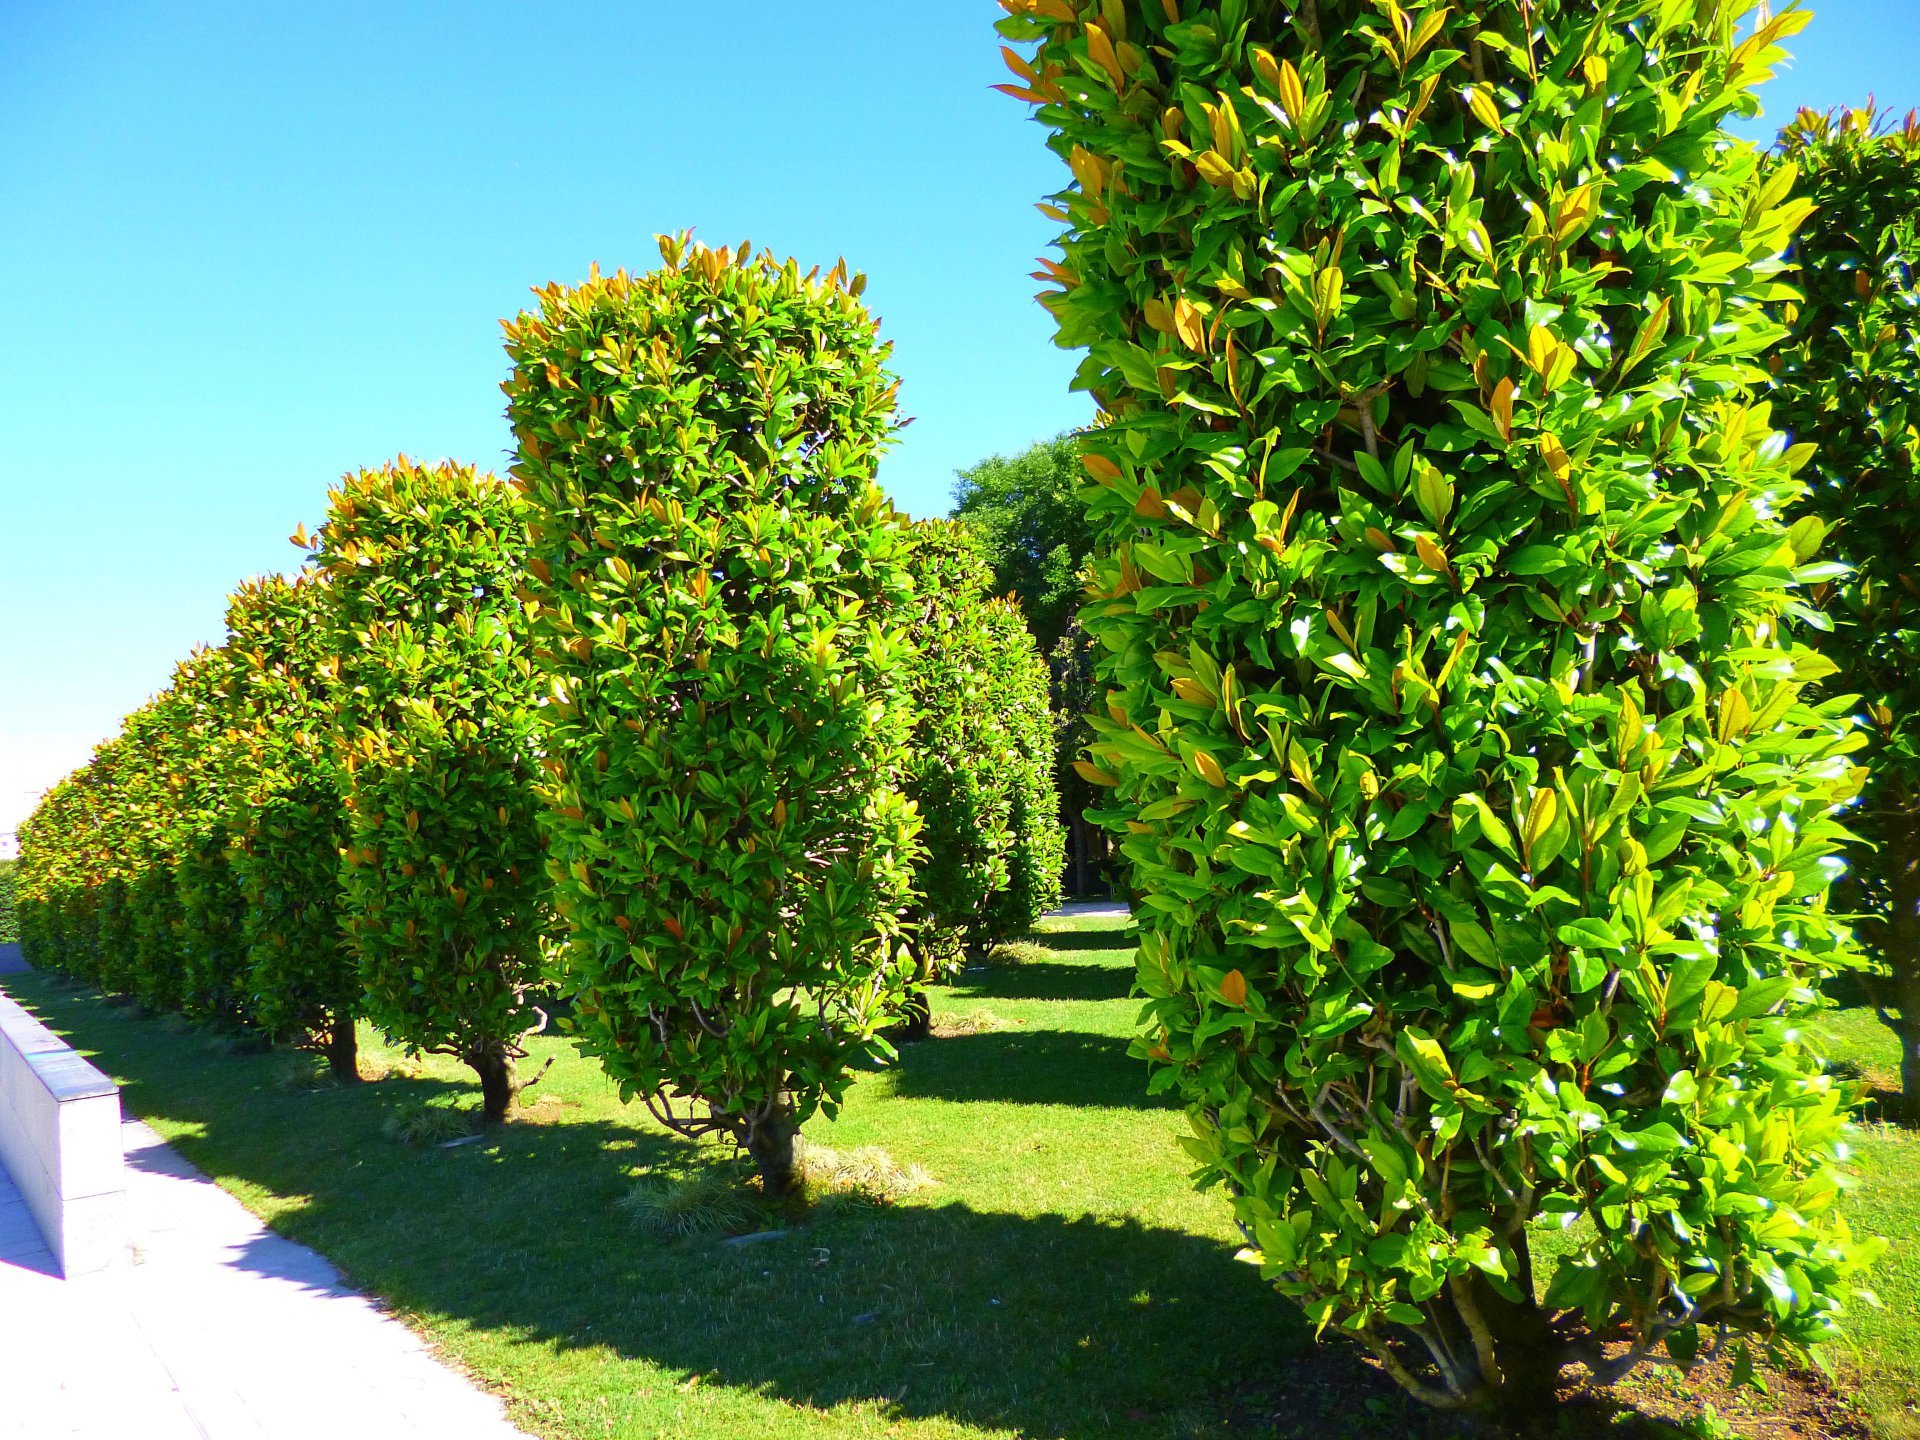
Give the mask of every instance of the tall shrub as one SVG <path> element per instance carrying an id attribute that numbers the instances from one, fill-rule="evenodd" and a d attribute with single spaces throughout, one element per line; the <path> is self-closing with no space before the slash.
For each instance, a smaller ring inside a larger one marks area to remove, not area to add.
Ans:
<path id="1" fill-rule="evenodd" d="M 81 857 L 86 834 L 85 791 L 79 770 L 59 780 L 41 799 L 18 831 L 17 900 L 23 955 L 34 967 L 81 979 L 87 969 L 83 935 Z"/>
<path id="2" fill-rule="evenodd" d="M 997 697 L 997 719 L 1006 738 L 1003 752 L 1008 766 L 1009 828 L 1011 835 L 1006 883 L 989 899 L 976 947 L 1027 933 L 1042 914 L 1061 903 L 1067 841 L 1056 771 L 1057 746 L 1048 666 L 1017 602 L 1010 596 L 985 599 L 981 611 L 988 693 Z"/>
<path id="3" fill-rule="evenodd" d="M 1809 208 L 1724 132 L 1804 14 L 1788 11 L 1746 35 L 1747 0 L 1498 0 L 1465 9 L 1374 0 L 1010 1 L 1006 35 L 1040 42 L 1012 65 L 1074 175 L 1049 305 L 1107 419 L 1086 441 L 1098 593 L 1082 617 L 1105 650 L 1106 703 L 1086 774 L 1106 789 L 1139 899 L 1153 1085 L 1186 1099 L 1200 1176 L 1225 1188 L 1269 1278 L 1313 1320 L 1365 1343 L 1412 1394 L 1437 1405 L 1551 1406 L 1561 1366 L 1584 1357 L 1602 1381 L 1660 1350 L 1685 1364 L 1718 1326 L 1797 1350 L 1825 1341 L 1863 1258 L 1834 1207 L 1847 1102 L 1800 1037 L 1821 980 L 1856 960 L 1824 903 L 1842 833 L 1832 816 L 1859 788 L 1845 707 L 1801 695 L 1834 668 L 1798 642 L 1810 538 L 1779 517 L 1801 498 L 1806 450 L 1789 450 L 1754 396 L 1787 241 Z M 1591 1225 L 1590 1238 L 1537 1268 L 1527 1222 L 1547 1215 Z"/>
<path id="4" fill-rule="evenodd" d="M 1887 971 L 1880 995 L 1882 1014 L 1901 1037 L 1903 1090 L 1909 1113 L 1920 1119 L 1920 116 L 1910 114 L 1902 126 L 1881 126 L 1870 108 L 1823 115 L 1802 111 L 1781 135 L 1779 154 L 1799 175 L 1799 192 L 1817 208 L 1794 245 L 1804 302 L 1785 309 L 1792 333 L 1778 366 L 1778 418 L 1783 427 L 1818 447 L 1801 533 L 1812 546 L 1824 527 L 1830 547 L 1853 568 L 1824 582 L 1814 594 L 1833 625 L 1824 652 L 1842 667 L 1829 689 L 1863 696 L 1872 742 L 1865 754 L 1870 778 L 1849 824 L 1868 845 L 1855 858 L 1854 881 L 1872 917 L 1863 933 Z"/>
<path id="5" fill-rule="evenodd" d="M 326 584 L 336 682 L 332 694 L 348 831 L 343 870 L 349 937 L 358 957 L 367 1015 L 388 1034 L 414 1049 L 451 1055 L 475 1069 L 487 1121 L 506 1119 L 520 1086 L 515 1065 L 539 1016 L 528 995 L 538 977 L 548 900 L 534 794 L 533 677 L 518 589 L 526 544 L 524 508 L 509 486 L 464 464 L 419 465 L 403 458 L 348 477 L 334 490 L 314 561 Z"/>
<path id="6" fill-rule="evenodd" d="M 20 939 L 18 920 L 16 860 L 0 860 L 0 943 L 17 943 Z"/>
<path id="7" fill-rule="evenodd" d="M 1046 671 L 1017 606 L 986 598 L 992 576 L 978 542 L 967 528 L 949 521 L 924 521 L 914 525 L 912 561 L 919 592 L 909 684 L 915 709 L 905 787 L 923 822 L 908 940 L 915 957 L 915 985 L 907 1001 L 905 1037 L 924 1038 L 931 1020 L 926 984 L 969 957 L 978 958 L 993 942 L 1024 931 L 1057 896 L 1061 851 L 1057 793 L 1051 789 L 1051 735 L 1046 713 Z"/>
<path id="8" fill-rule="evenodd" d="M 232 861 L 232 849 L 241 824 L 233 660 L 224 648 L 197 647 L 175 670 L 172 689 L 178 707 L 174 783 L 177 831 L 172 838 L 178 903 L 182 1009 L 190 1016 L 233 1027 L 250 1028 L 253 1019 L 244 928 L 245 902 Z"/>
<path id="9" fill-rule="evenodd" d="M 507 323 L 510 412 L 520 449 L 514 470 L 534 512 L 531 578 L 542 663 L 552 676 L 548 816 L 557 904 L 572 931 L 567 966 L 576 1035 L 621 1087 L 679 1133 L 728 1135 L 749 1150 L 770 1192 L 792 1185 L 796 1127 L 815 1109 L 835 1110 L 855 1068 L 886 1053 L 875 1027 L 898 1001 L 907 975 L 895 934 L 910 879 L 915 818 L 899 789 L 908 711 L 894 671 L 908 660 L 906 527 L 874 483 L 874 464 L 895 428 L 896 388 L 857 279 L 663 237 L 661 269 L 539 290 L 540 310 Z"/>
<path id="10" fill-rule="evenodd" d="M 242 926 L 249 992 L 259 1026 L 277 1039 L 324 1053 L 337 1079 L 358 1080 L 355 1022 L 362 992 L 355 957 L 346 939 L 341 867 L 346 821 L 333 733 L 332 656 L 326 585 L 315 575 L 290 580 L 275 576 L 242 584 L 229 604 L 227 653 L 233 666 L 241 812 L 232 858 L 244 906 Z"/>
<path id="11" fill-rule="evenodd" d="M 184 920 L 179 896 L 178 727 L 182 711 L 177 694 L 169 688 L 132 713 L 122 723 L 122 737 L 136 768 L 134 793 L 128 797 L 127 833 L 124 842 L 131 867 L 128 891 L 130 914 L 127 963 L 129 989 L 149 1008 L 160 1012 L 180 1009 L 185 992 L 181 929 Z"/>

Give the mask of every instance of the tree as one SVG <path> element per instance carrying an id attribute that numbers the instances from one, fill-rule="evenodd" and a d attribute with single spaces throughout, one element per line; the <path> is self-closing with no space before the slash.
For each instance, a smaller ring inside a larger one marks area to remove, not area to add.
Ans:
<path id="1" fill-rule="evenodd" d="M 471 467 L 448 462 L 425 467 L 403 458 L 347 477 L 333 493 L 314 559 L 329 598 L 336 742 L 343 774 L 347 835 L 343 869 L 350 940 L 357 954 L 367 1016 L 396 1040 L 416 1050 L 450 1055 L 472 1067 L 481 1082 L 485 1120 L 506 1120 L 521 1086 L 514 1067 L 540 1017 L 527 994 L 538 978 L 548 902 L 535 792 L 534 680 L 519 587 L 526 553 L 526 513 L 511 487 Z"/>
<path id="2" fill-rule="evenodd" d="M 1751 1334 L 1788 1353 L 1823 1343 L 1873 1243 L 1854 1244 L 1835 1207 L 1847 1103 L 1801 1035 L 1821 981 L 1857 961 L 1825 902 L 1845 805 L 1860 785 L 1846 703 L 1805 697 L 1834 667 L 1801 644 L 1811 539 L 1781 519 L 1806 488 L 1756 389 L 1787 243 L 1809 207 L 1726 133 L 1804 12 L 1735 34 L 1750 5 L 1497 0 L 1465 10 L 1367 0 L 1070 3 L 1010 0 L 1006 35 L 1040 43 L 1012 66 L 1074 176 L 1049 305 L 1105 417 L 1084 442 L 1097 546 L 1088 624 L 1108 689 L 1086 765 L 1142 897 L 1139 969 L 1154 1087 L 1183 1095 L 1201 1176 L 1225 1188 L 1269 1278 L 1316 1323 L 1356 1338 L 1420 1400 L 1528 1414 L 1553 1406 L 1561 1367 L 1583 1357 L 1602 1383 L 1656 1352 L 1687 1364 L 1712 1332 Z M 1537 1276 L 1529 1220 L 1584 1220 L 1592 1236 Z"/>
<path id="3" fill-rule="evenodd" d="M 355 1017 L 360 1007 L 361 985 L 354 953 L 347 941 L 340 869 L 346 829 L 339 768 L 334 748 L 329 621 L 324 582 L 312 574 L 291 581 L 275 576 L 243 584 L 229 604 L 227 648 L 236 703 L 234 732 L 241 774 L 238 811 L 244 818 L 236 833 L 232 859 L 244 905 L 242 928 L 252 1009 L 261 1028 L 276 1039 L 323 1053 L 337 1080 L 358 1081 Z"/>
<path id="4" fill-rule="evenodd" d="M 991 594 L 1015 596 L 1044 654 L 1053 647 L 1067 628 L 1080 601 L 1080 570 L 1093 546 L 1085 509 L 1076 492 L 1086 482 L 1079 461 L 1077 436 L 1069 433 L 1038 443 L 1015 457 L 993 456 L 957 474 L 953 516 L 976 533 L 992 571 Z"/>
<path id="5" fill-rule="evenodd" d="M 992 578 L 972 532 L 953 521 L 922 521 L 914 526 L 913 564 L 920 598 L 909 684 L 916 712 L 905 788 L 923 821 L 922 855 L 916 867 L 909 942 L 915 957 L 915 983 L 906 1006 L 905 1038 L 925 1038 L 932 1018 L 925 986 L 969 957 L 978 959 L 993 943 L 1026 931 L 1045 908 L 1057 902 L 1064 844 L 1058 819 L 1059 797 L 1052 784 L 1053 740 L 1047 702 L 1047 671 L 1016 603 L 986 599 Z"/>
<path id="6" fill-rule="evenodd" d="M 186 918 L 180 901 L 178 856 L 180 828 L 177 800 L 181 778 L 178 733 L 183 711 L 177 694 L 169 688 L 124 719 L 121 734 L 137 766 L 137 792 L 131 799 L 126 845 L 132 870 L 129 887 L 130 924 L 128 966 L 130 988 L 147 1008 L 160 1012 L 178 1011 L 185 1000 L 185 973 L 182 961 L 182 929 Z"/>
<path id="7" fill-rule="evenodd" d="M 1010 848 L 1007 881 L 988 901 L 984 923 L 978 928 L 975 949 L 1029 932 L 1040 916 L 1060 903 L 1067 842 L 1055 772 L 1057 754 L 1048 667 L 1016 601 L 1009 596 L 985 600 L 981 609 L 988 694 L 998 697 L 997 718 L 1006 738 L 1001 752 L 1008 767 Z"/>
<path id="8" fill-rule="evenodd" d="M 190 1016 L 237 1028 L 251 1028 L 244 900 L 232 862 L 232 848 L 240 823 L 231 658 L 223 649 L 198 647 L 176 668 L 171 690 L 178 709 L 173 728 L 176 768 L 173 781 L 178 830 L 171 839 L 177 895 L 181 1009 Z"/>
<path id="9" fill-rule="evenodd" d="M 909 662 L 907 527 L 874 483 L 874 465 L 896 428 L 896 387 L 857 279 L 662 236 L 660 270 L 538 290 L 540 309 L 506 324 L 517 476 L 534 513 L 531 579 L 541 660 L 551 676 L 548 811 L 556 901 L 572 932 L 566 962 L 574 1033 L 629 1098 L 640 1095 L 665 1126 L 686 1135 L 727 1135 L 749 1151 L 770 1194 L 792 1188 L 797 1127 L 815 1110 L 834 1113 L 855 1069 L 888 1054 L 876 1027 L 898 1004 L 909 971 L 897 933 L 910 882 L 916 819 L 900 790 L 909 709 L 893 671 Z"/>
<path id="10" fill-rule="evenodd" d="M 1825 651 L 1841 668 L 1829 689 L 1864 696 L 1873 743 L 1866 754 L 1870 779 L 1849 825 L 1866 841 L 1853 866 L 1854 883 L 1871 918 L 1862 931 L 1888 974 L 1878 988 L 1882 1016 L 1901 1038 L 1903 1092 L 1909 1114 L 1920 1120 L 1920 567 L 1920 528 L 1913 517 L 1920 502 L 1920 167 L 1920 116 L 1910 114 L 1902 127 L 1882 127 L 1868 108 L 1825 115 L 1802 111 L 1781 135 L 1780 154 L 1816 211 L 1794 245 L 1805 302 L 1786 307 L 1792 334 L 1782 353 L 1777 392 L 1782 427 L 1818 446 L 1809 498 L 1812 514 L 1798 523 L 1809 546 L 1823 530 L 1851 570 L 1830 575 L 1814 593 L 1833 626 Z"/>

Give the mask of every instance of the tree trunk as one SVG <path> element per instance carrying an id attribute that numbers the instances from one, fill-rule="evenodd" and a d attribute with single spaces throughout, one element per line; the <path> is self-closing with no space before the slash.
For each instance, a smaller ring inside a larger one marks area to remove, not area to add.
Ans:
<path id="1" fill-rule="evenodd" d="M 931 1037 L 931 1003 L 929 994 L 924 984 L 916 982 L 908 991 L 900 1013 L 900 1022 L 895 1031 L 895 1038 L 902 1043 L 911 1043 L 925 1040 Z"/>
<path id="2" fill-rule="evenodd" d="M 491 1041 L 470 1053 L 467 1062 L 477 1073 L 482 1089 L 484 1122 L 490 1125 L 502 1123 L 509 1117 L 517 1091 L 513 1060 L 499 1042 Z"/>
<path id="3" fill-rule="evenodd" d="M 1478 1273 L 1470 1281 L 1470 1294 L 1492 1336 L 1502 1381 L 1492 1396 L 1492 1407 L 1513 1426 L 1548 1428 L 1559 1407 L 1559 1378 L 1567 1356 L 1565 1344 L 1555 1332 L 1549 1315 L 1530 1298 L 1519 1305 L 1499 1295 Z"/>
<path id="4" fill-rule="evenodd" d="M 324 1052 L 334 1079 L 343 1083 L 357 1083 L 360 1079 L 357 1062 L 357 1040 L 354 1022 L 351 1016 L 343 1014 L 334 1016 L 328 1035 Z"/>
<path id="5" fill-rule="evenodd" d="M 1893 1014 L 1888 1017 L 1901 1041 L 1902 1110 L 1909 1120 L 1920 1121 L 1920 809 L 1906 804 L 1893 812 L 1884 852 L 1890 894 L 1883 955 L 1891 973 L 1888 986 Z"/>
<path id="6" fill-rule="evenodd" d="M 797 1184 L 796 1165 L 796 1147 L 797 1127 L 791 1103 L 784 1095 L 767 1113 L 748 1122 L 745 1145 L 758 1171 L 765 1193 L 770 1196 L 783 1196 L 791 1193 Z"/>

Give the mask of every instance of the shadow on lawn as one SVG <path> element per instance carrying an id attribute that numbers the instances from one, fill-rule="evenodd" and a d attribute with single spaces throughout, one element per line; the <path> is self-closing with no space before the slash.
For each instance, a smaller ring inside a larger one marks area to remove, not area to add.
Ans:
<path id="1" fill-rule="evenodd" d="M 312 1093 L 274 1088 L 272 1056 L 217 1056 L 199 1041 L 77 995 L 46 992 L 35 1007 L 57 1031 L 107 1055 L 134 1112 L 184 1128 L 178 1147 L 201 1167 L 298 1200 L 275 1221 L 280 1232 L 321 1252 L 353 1283 L 399 1308 L 581 1357 L 544 1362 L 559 1389 L 594 1394 L 593 1405 L 630 1406 L 631 1425 L 647 1428 L 672 1409 L 684 1378 L 817 1408 L 868 1401 L 901 1418 L 937 1417 L 1047 1440 L 1188 1436 L 1244 1427 L 1268 1434 L 1318 1434 L 1367 1402 L 1395 1419 L 1382 1432 L 1405 1437 L 1412 1414 L 1375 1374 L 1338 1349 L 1312 1349 L 1300 1319 L 1218 1240 L 1126 1220 L 985 1212 L 942 1200 L 937 1187 L 918 1205 L 825 1202 L 780 1238 L 745 1246 L 657 1240 L 624 1219 L 614 1202 L 632 1189 L 635 1169 L 681 1173 L 705 1155 L 641 1123 L 532 1118 L 458 1149 L 409 1149 L 381 1136 L 381 1120 L 402 1106 L 471 1087 L 412 1077 Z M 1031 1097 L 1086 1104 L 1143 1103 L 1139 1073 L 1116 1038 L 1039 1034 L 941 1039 L 915 1050 L 909 1071 L 931 1087 L 1019 1093 L 1031 1075 Z M 595 1375 L 613 1356 L 651 1361 L 671 1375 Z M 285 1267 L 268 1246 L 252 1264 L 268 1274 Z"/>
<path id="2" fill-rule="evenodd" d="M 1139 940 L 1138 931 L 1130 925 L 1092 930 L 1053 930 L 1038 932 L 1023 938 L 1053 950 L 1071 952 L 1102 951 L 1116 950 L 1130 953 L 1137 947 Z"/>
<path id="3" fill-rule="evenodd" d="M 1124 999 L 1130 994 L 1135 975 L 1134 967 L 1038 961 L 1013 963 L 991 963 L 963 970 L 950 985 L 955 994 L 971 997 L 1026 1000 L 1093 1001 Z"/>
<path id="4" fill-rule="evenodd" d="M 685 1175 L 712 1156 L 642 1124 L 534 1115 L 462 1148 L 410 1150 L 380 1136 L 382 1119 L 400 1107 L 474 1087 L 418 1077 L 309 1093 L 273 1087 L 273 1056 L 216 1057 L 210 1047 L 80 995 L 47 992 L 33 1008 L 77 1045 L 106 1052 L 136 1112 L 187 1128 L 179 1148 L 204 1168 L 295 1198 L 275 1228 L 323 1253 L 350 1282 L 398 1308 L 536 1349 L 541 1374 L 622 1432 L 659 1429 L 692 1381 L 816 1409 L 866 1402 L 899 1419 L 940 1418 L 1043 1440 L 1171 1440 L 1223 1434 L 1416 1440 L 1462 1434 L 1457 1423 L 1421 1410 L 1341 1344 L 1314 1347 L 1302 1319 L 1218 1240 L 1126 1219 L 984 1212 L 929 1191 L 923 1204 L 879 1205 L 830 1200 L 764 1244 L 657 1240 L 624 1219 L 616 1205 L 638 1170 Z M 914 1049 L 907 1075 L 956 1088 L 956 1076 L 1032 1074 L 1036 1094 L 1083 1104 L 1114 1103 L 1074 1076 L 1106 1071 L 1139 1104 L 1139 1074 L 1118 1038 L 1042 1032 L 950 1037 Z M 289 1260 L 265 1241 L 238 1264 L 283 1275 Z M 652 1362 L 668 1374 L 601 1373 L 616 1358 Z M 553 1401 L 521 1378 L 528 1402 Z M 217 1064 L 227 1083 L 205 1083 Z"/>
<path id="5" fill-rule="evenodd" d="M 895 1094 L 909 1098 L 930 1098 L 956 1102 L 988 1102 L 1147 1109 L 1174 1108 L 1171 1098 L 1147 1094 L 1148 1065 L 1129 1056 L 1125 1037 L 1077 1031 L 1024 1028 L 942 1036 L 904 1048 L 893 1081 Z"/>

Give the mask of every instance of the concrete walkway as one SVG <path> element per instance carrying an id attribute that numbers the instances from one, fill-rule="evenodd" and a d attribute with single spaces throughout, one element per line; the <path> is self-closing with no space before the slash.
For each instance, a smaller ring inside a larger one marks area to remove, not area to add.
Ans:
<path id="1" fill-rule="evenodd" d="M 18 1194 L 0 1171 L 0 1440 L 399 1440 L 525 1440 L 505 1419 L 503 1404 L 436 1361 L 416 1335 L 345 1284 L 319 1254 L 274 1234 L 137 1120 L 123 1125 L 132 1249 L 115 1270 L 72 1281 L 61 1280 Z"/>
<path id="2" fill-rule="evenodd" d="M 1125 919 L 1131 914 L 1125 901 L 1117 900 L 1068 901 L 1047 914 L 1046 918 L 1095 917 Z"/>

